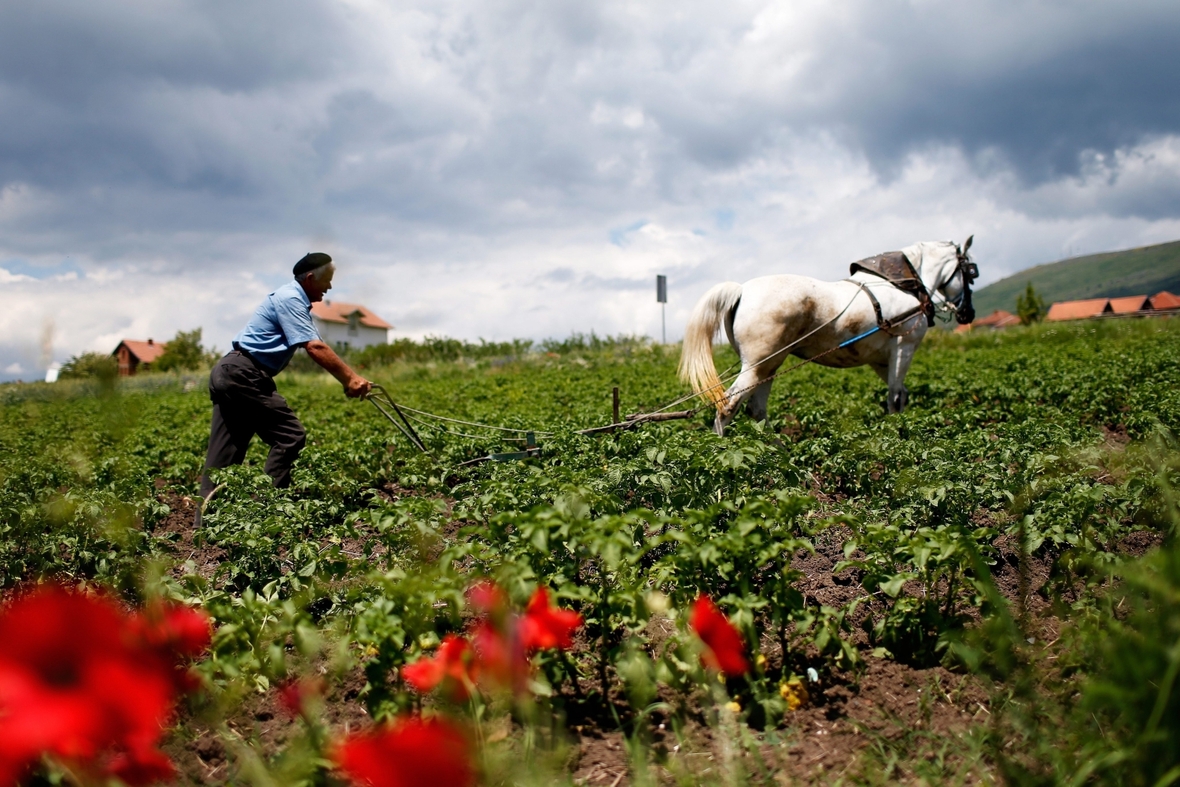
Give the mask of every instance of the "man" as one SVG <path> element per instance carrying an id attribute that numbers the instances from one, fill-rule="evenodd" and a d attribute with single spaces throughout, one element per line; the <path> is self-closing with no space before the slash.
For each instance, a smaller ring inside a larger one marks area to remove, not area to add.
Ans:
<path id="1" fill-rule="evenodd" d="M 373 384 L 356 374 L 318 335 L 311 317 L 311 304 L 320 301 L 331 288 L 335 268 L 329 255 L 317 252 L 307 254 L 293 267 L 294 280 L 268 295 L 233 342 L 233 350 L 216 364 L 210 374 L 209 389 L 213 407 L 209 447 L 199 493 L 206 502 L 214 488 L 207 471 L 242 463 L 253 435 L 257 434 L 270 448 L 264 471 L 273 478 L 275 487 L 287 487 L 291 481 L 291 468 L 306 442 L 306 431 L 277 389 L 272 378 L 286 367 L 298 347 L 304 347 L 311 358 L 340 381 L 347 396 L 355 398 L 367 396 Z M 198 505 L 197 522 L 202 510 Z"/>

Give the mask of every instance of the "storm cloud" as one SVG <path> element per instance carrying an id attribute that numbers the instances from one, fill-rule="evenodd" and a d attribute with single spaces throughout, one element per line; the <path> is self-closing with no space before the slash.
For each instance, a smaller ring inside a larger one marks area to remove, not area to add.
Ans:
<path id="1" fill-rule="evenodd" d="M 76 2 L 50 1 L 0 6 L 0 288 L 18 304 L 0 316 L 0 366 L 9 378 L 35 373 L 47 324 L 55 357 L 202 325 L 208 338 L 224 348 L 255 302 L 311 247 L 339 257 L 339 297 L 364 302 L 408 335 L 443 333 L 471 338 L 541 337 L 578 331 L 658 333 L 651 278 L 663 272 L 670 278 L 669 333 L 674 336 L 695 298 L 712 282 L 780 271 L 840 276 L 849 260 L 919 240 L 974 234 L 985 281 L 1062 255 L 1180 238 L 1180 106 L 1169 89 L 1180 29 L 1180 6 L 1162 2 L 868 2 L 408 2 Z"/>

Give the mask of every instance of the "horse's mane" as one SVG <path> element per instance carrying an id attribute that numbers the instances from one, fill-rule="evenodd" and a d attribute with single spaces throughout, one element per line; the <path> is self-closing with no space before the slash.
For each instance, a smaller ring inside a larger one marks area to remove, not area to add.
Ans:
<path id="1" fill-rule="evenodd" d="M 919 274 L 924 276 L 924 266 L 931 264 L 943 264 L 952 259 L 957 260 L 959 246 L 954 241 L 921 241 L 906 247 L 901 250 L 915 267 Z"/>
<path id="2" fill-rule="evenodd" d="M 918 269 L 924 263 L 933 261 L 936 256 L 939 262 L 945 261 L 948 256 L 947 252 L 957 252 L 958 246 L 954 241 L 921 241 L 901 249 Z"/>

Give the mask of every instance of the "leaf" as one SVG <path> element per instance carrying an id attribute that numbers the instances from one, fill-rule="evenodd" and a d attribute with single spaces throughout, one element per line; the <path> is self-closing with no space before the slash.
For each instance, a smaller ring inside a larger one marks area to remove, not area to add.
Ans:
<path id="1" fill-rule="evenodd" d="M 896 597 L 901 591 L 904 584 L 910 577 L 911 575 L 899 574 L 879 583 L 880 590 L 890 597 Z"/>

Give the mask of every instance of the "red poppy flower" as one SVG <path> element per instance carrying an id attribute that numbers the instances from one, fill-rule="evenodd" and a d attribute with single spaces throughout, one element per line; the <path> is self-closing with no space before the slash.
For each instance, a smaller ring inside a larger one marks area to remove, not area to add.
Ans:
<path id="1" fill-rule="evenodd" d="M 548 590 L 542 586 L 537 588 L 529 603 L 524 617 L 521 622 L 521 638 L 524 648 L 529 651 L 554 648 L 567 649 L 572 647 L 572 633 L 582 625 L 582 617 L 579 613 L 550 606 Z"/>
<path id="2" fill-rule="evenodd" d="M 720 671 L 729 677 L 745 674 L 750 668 L 745 656 L 745 644 L 740 633 L 707 596 L 701 595 L 694 603 L 690 618 L 690 625 L 706 646 L 706 650 L 702 657 L 702 663 L 708 668 Z"/>
<path id="3" fill-rule="evenodd" d="M 519 694 L 526 690 L 530 670 L 527 655 L 520 637 L 519 621 L 512 616 L 500 627 L 487 620 L 478 621 L 472 629 L 472 641 L 476 654 L 479 671 L 478 676 L 482 683 L 498 687 L 506 687 Z"/>
<path id="4" fill-rule="evenodd" d="M 192 658 L 201 654 L 211 643 L 211 621 L 205 613 L 180 604 L 166 603 L 155 603 L 141 613 L 136 627 L 145 644 L 171 656 Z"/>
<path id="5" fill-rule="evenodd" d="M 305 677 L 288 681 L 278 688 L 277 698 L 280 705 L 291 717 L 299 717 L 307 712 L 309 702 L 323 695 L 324 691 L 324 681 L 318 677 Z"/>
<path id="6" fill-rule="evenodd" d="M 433 657 L 425 656 L 403 668 L 402 674 L 408 683 L 417 691 L 425 694 L 435 689 L 440 683 L 444 683 L 456 699 L 463 700 L 469 696 L 468 687 L 473 684 L 476 678 L 475 656 L 471 644 L 467 639 L 453 635 L 447 635 Z"/>
<path id="7" fill-rule="evenodd" d="M 475 774 L 469 742 L 460 729 L 448 722 L 438 719 L 404 718 L 393 723 L 350 736 L 338 744 L 333 752 L 333 758 L 338 768 L 355 784 L 367 787 L 469 787 L 475 783 Z"/>
<path id="8" fill-rule="evenodd" d="M 199 688 L 200 682 L 186 667 L 185 662 L 199 655 L 210 646 L 212 638 L 212 622 L 205 613 L 180 604 L 155 602 L 133 619 L 129 625 L 129 636 L 138 644 L 152 651 L 161 662 L 161 667 L 172 674 L 176 690 L 181 693 L 189 693 Z"/>
<path id="9" fill-rule="evenodd" d="M 467 594 L 468 601 L 477 612 L 483 615 L 500 615 L 507 611 L 509 601 L 506 593 L 495 583 L 490 580 L 482 580 L 475 583 L 468 589 Z"/>
<path id="10" fill-rule="evenodd" d="M 112 774 L 131 787 L 140 787 L 173 780 L 176 775 L 176 770 L 171 760 L 162 752 L 153 748 L 137 751 L 120 753 L 113 757 L 104 769 L 106 773 Z"/>
<path id="11" fill-rule="evenodd" d="M 92 758 L 100 749 L 131 736 L 139 739 L 152 730 L 158 739 L 160 724 L 171 710 L 172 692 L 169 678 L 153 668 L 151 655 L 138 651 L 126 637 L 128 616 L 110 600 L 51 586 L 39 589 L 15 600 L 0 617 L 0 741 L 7 752 L 34 755 L 45 751 L 64 757 Z"/>
<path id="12" fill-rule="evenodd" d="M 156 747 L 172 709 L 178 687 L 174 673 L 177 660 L 166 644 L 150 645 L 142 639 L 142 621 L 107 598 L 50 585 L 19 596 L 0 611 L 0 770 L 21 769 L 44 753 L 70 760 L 82 769 L 110 773 L 112 767 L 125 771 L 128 784 L 163 773 L 165 757 Z"/>
<path id="13" fill-rule="evenodd" d="M 0 756 L 0 786 L 17 785 L 27 769 L 29 763 L 24 761 L 19 762 L 7 760 Z"/>

